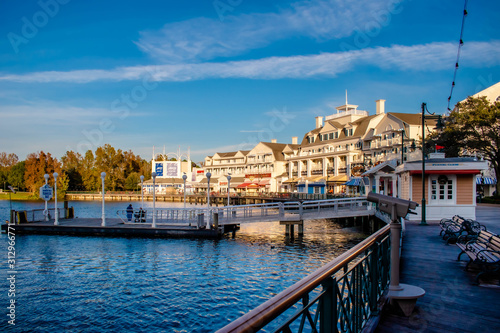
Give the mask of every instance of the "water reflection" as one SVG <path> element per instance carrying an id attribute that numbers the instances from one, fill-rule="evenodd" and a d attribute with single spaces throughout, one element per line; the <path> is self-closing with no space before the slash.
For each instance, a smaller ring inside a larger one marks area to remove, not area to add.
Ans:
<path id="1" fill-rule="evenodd" d="M 343 228 L 328 220 L 306 221 L 303 237 L 285 238 L 285 227 L 276 222 L 243 224 L 233 239 L 230 234 L 219 240 L 116 238 L 31 235 L 16 237 L 18 279 L 16 301 L 21 305 L 15 331 L 53 332 L 58 331 L 90 331 L 109 332 L 124 331 L 147 332 L 213 332 L 280 292 L 327 262 L 364 237 L 357 229 Z M 7 330 L 6 321 L 0 321 L 0 331 Z M 2 295 L 6 294 L 6 284 L 1 284 L 0 291 Z M 0 315 L 6 316 L 6 307 Z"/>

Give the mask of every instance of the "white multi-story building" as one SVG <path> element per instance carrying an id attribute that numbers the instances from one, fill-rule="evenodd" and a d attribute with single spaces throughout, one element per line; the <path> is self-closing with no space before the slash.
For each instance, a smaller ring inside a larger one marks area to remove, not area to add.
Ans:
<path id="1" fill-rule="evenodd" d="M 320 116 L 316 117 L 316 127 L 305 134 L 300 145 L 296 150 L 284 151 L 289 179 L 285 183 L 289 191 L 296 191 L 308 193 L 339 193 L 343 188 L 343 184 L 352 177 L 359 176 L 368 169 L 382 162 L 394 159 L 398 165 L 402 160 L 414 155 L 415 143 L 421 132 L 421 114 L 385 113 L 385 100 L 376 100 L 376 113 L 371 115 L 366 111 L 359 110 L 357 105 L 347 104 L 337 107 L 337 112 L 324 118 Z M 426 131 L 434 127 L 428 120 Z"/>
<path id="2" fill-rule="evenodd" d="M 287 147 L 299 146 L 278 143 L 273 140 L 273 142 L 260 142 L 251 151 L 242 151 L 222 153 L 217 153 L 212 156 L 205 157 L 205 171 L 211 173 L 211 181 L 214 185 L 213 191 L 223 192 L 227 192 L 228 183 L 227 176 L 230 175 L 231 179 L 229 185 L 232 191 L 241 192 L 279 192 L 283 178 L 288 178 L 285 168 L 285 160 L 283 152 Z"/>
<path id="3" fill-rule="evenodd" d="M 246 191 L 276 192 L 339 193 L 344 189 L 343 184 L 351 178 L 360 176 L 365 171 L 382 162 L 393 160 L 395 165 L 399 164 L 404 160 L 413 160 L 422 156 L 416 149 L 416 141 L 420 140 L 421 128 L 421 114 L 385 113 L 385 99 L 376 100 L 376 112 L 372 116 L 366 111 L 358 110 L 358 106 L 347 103 L 336 108 L 336 113 L 326 116 L 316 116 L 316 127 L 305 134 L 300 144 L 294 136 L 291 144 L 260 142 L 252 150 L 216 154 L 205 158 L 205 171 L 213 174 L 211 182 L 220 184 L 215 190 L 223 192 L 227 191 L 227 175 L 231 175 L 231 188 L 239 192 Z M 434 127 L 431 120 L 427 120 L 426 132 Z"/>

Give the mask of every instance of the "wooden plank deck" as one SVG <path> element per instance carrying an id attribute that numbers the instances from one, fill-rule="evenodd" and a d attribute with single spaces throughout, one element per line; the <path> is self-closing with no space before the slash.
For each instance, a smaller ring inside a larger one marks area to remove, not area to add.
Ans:
<path id="1" fill-rule="evenodd" d="M 463 270 L 467 261 L 457 261 L 457 257 L 460 251 L 456 245 L 452 244 L 448 245 L 438 236 L 440 229 L 436 223 L 432 223 L 428 226 L 420 226 L 416 223 L 407 223 L 406 228 L 406 235 L 404 239 L 402 252 L 400 282 L 418 286 L 426 290 L 426 295 L 417 301 L 417 306 L 410 317 L 405 317 L 394 314 L 390 307 L 385 307 L 376 332 L 500 332 L 500 289 L 498 278 L 490 278 L 481 282 L 480 286 L 472 285 L 477 272 L 473 270 L 467 273 Z M 498 234 L 500 230 L 500 206 L 493 207 L 480 205 L 477 209 L 477 220 L 487 226 L 488 230 Z"/>

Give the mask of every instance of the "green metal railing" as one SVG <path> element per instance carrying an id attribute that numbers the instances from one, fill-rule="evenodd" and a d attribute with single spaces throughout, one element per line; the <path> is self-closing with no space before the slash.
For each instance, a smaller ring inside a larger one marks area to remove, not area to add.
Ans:
<path id="1" fill-rule="evenodd" d="M 378 305 L 381 297 L 389 285 L 390 274 L 390 231 L 389 224 L 351 249 L 295 284 L 218 331 L 218 333 L 235 332 L 256 332 L 262 329 L 273 332 L 360 332 L 372 315 L 377 313 Z"/>

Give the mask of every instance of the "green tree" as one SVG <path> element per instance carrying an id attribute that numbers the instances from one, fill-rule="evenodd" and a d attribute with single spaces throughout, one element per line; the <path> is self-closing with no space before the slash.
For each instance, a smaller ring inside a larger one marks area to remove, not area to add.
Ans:
<path id="1" fill-rule="evenodd" d="M 71 151 L 67 151 L 65 155 L 61 158 L 63 171 L 67 174 L 69 182 L 68 186 L 68 190 L 80 190 L 84 188 L 83 184 L 83 180 L 81 172 L 82 170 L 82 163 L 83 159 L 81 154 Z"/>
<path id="2" fill-rule="evenodd" d="M 434 138 L 438 144 L 445 146 L 446 151 L 451 157 L 455 154 L 468 156 L 475 155 L 483 158 L 489 162 L 496 175 L 497 180 L 500 180 L 500 102 L 491 103 L 484 97 L 475 98 L 469 97 L 466 101 L 457 104 L 455 108 L 446 119 L 446 126 L 444 130 Z M 497 182 L 497 193 L 500 193 L 500 182 Z"/>
<path id="3" fill-rule="evenodd" d="M 138 185 L 140 181 L 140 176 L 137 172 L 133 172 L 129 174 L 125 181 L 125 189 L 128 190 L 136 190 L 138 189 Z"/>
<path id="4" fill-rule="evenodd" d="M 102 172 L 106 172 L 105 185 L 105 189 L 110 189 L 114 191 L 124 189 L 125 177 L 125 166 L 123 152 L 119 149 L 117 150 L 109 144 L 105 144 L 105 145 L 96 149 L 95 156 L 95 167 L 99 174 Z"/>
<path id="5" fill-rule="evenodd" d="M 95 168 L 95 160 L 93 152 L 90 150 L 88 150 L 82 160 L 81 164 L 81 168 L 80 172 L 82 176 L 82 182 L 85 190 L 90 191 L 97 191 L 100 187 L 98 172 Z"/>
<path id="6" fill-rule="evenodd" d="M 24 190 L 25 188 L 24 176 L 25 172 L 25 161 L 21 161 L 14 165 L 11 169 L 8 176 L 8 182 L 13 186 L 19 189 L 20 190 Z"/>
<path id="7" fill-rule="evenodd" d="M 8 185 L 12 185 L 8 180 L 9 174 L 12 167 L 18 163 L 18 156 L 12 153 L 8 154 L 4 152 L 0 152 L 0 183 L 3 187 L 5 189 Z"/>

